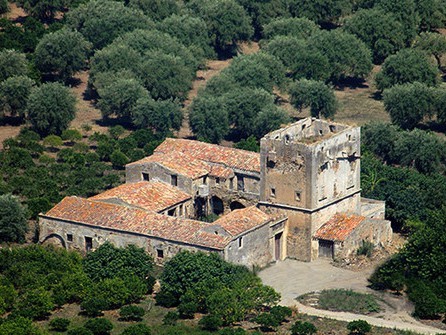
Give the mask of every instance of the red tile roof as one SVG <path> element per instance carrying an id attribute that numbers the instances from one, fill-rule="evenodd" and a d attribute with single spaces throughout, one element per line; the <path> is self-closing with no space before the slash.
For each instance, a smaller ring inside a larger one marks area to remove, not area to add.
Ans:
<path id="1" fill-rule="evenodd" d="M 44 217 L 63 220 L 78 223 L 105 228 L 109 228 L 121 231 L 139 233 L 151 237 L 155 237 L 219 250 L 223 250 L 233 237 L 220 235 L 205 231 L 209 224 L 202 222 L 181 218 L 177 218 L 151 212 L 137 208 L 129 207 L 71 196 L 65 198 L 48 212 Z"/>
<path id="2" fill-rule="evenodd" d="M 192 158 L 201 160 L 207 162 L 221 164 L 228 167 L 253 172 L 260 173 L 260 154 L 248 151 L 225 147 L 193 140 L 177 139 L 168 138 L 155 149 L 155 153 L 171 154 L 173 152 L 180 152 Z"/>
<path id="3" fill-rule="evenodd" d="M 315 238 L 334 241 L 344 241 L 347 236 L 366 218 L 362 216 L 342 214 L 336 214 L 327 222 L 320 228 L 317 231 L 314 236 Z"/>
<path id="4" fill-rule="evenodd" d="M 221 178 L 228 179 L 234 176 L 234 172 L 233 169 L 225 167 L 225 166 L 213 164 L 210 169 L 209 174 L 210 176 L 217 177 Z"/>
<path id="5" fill-rule="evenodd" d="M 270 217 L 254 206 L 234 211 L 212 223 L 208 223 L 187 219 L 168 216 L 133 207 L 70 196 L 66 197 L 46 214 L 41 216 L 57 219 L 128 232 L 139 233 L 145 235 L 214 249 L 221 250 L 235 237 L 269 221 Z M 216 234 L 213 229 L 208 229 L 212 226 L 221 226 L 228 234 Z"/>
<path id="6" fill-rule="evenodd" d="M 249 207 L 235 210 L 223 216 L 219 219 L 214 222 L 213 224 L 221 226 L 223 228 L 230 234 L 234 237 L 242 233 L 250 230 L 271 220 L 271 218 L 265 213 L 253 205 Z"/>
<path id="7" fill-rule="evenodd" d="M 207 175 L 210 169 L 209 164 L 184 153 L 180 152 L 171 151 L 165 154 L 156 152 L 152 155 L 131 163 L 129 165 L 148 163 L 157 163 L 164 166 L 169 169 L 177 173 L 188 177 L 192 179 L 196 179 L 203 176 Z"/>
<path id="8" fill-rule="evenodd" d="M 131 183 L 127 183 L 106 191 L 90 198 L 90 200 L 109 200 L 118 199 L 131 205 L 152 211 L 159 212 L 191 198 L 191 196 L 178 188 L 159 181 L 140 181 L 142 182 Z"/>

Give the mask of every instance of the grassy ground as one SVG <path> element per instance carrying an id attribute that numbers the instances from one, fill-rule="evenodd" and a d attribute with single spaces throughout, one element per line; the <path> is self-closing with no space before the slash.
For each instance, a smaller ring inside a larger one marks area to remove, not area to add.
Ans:
<path id="1" fill-rule="evenodd" d="M 320 292 L 309 293 L 299 297 L 299 301 L 304 304 L 314 307 L 327 310 L 336 311 L 350 312 L 358 314 L 369 314 L 379 312 L 381 308 L 380 308 L 379 304 L 374 296 L 370 294 L 358 293 L 351 290 L 341 289 L 333 289 L 329 290 L 324 290 Z"/>

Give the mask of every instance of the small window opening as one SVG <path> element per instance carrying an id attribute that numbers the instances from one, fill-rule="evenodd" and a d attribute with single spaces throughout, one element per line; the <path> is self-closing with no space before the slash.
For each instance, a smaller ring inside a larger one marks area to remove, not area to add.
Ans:
<path id="1" fill-rule="evenodd" d="M 204 176 L 203 179 L 203 184 L 207 184 L 207 176 Z"/>
<path id="2" fill-rule="evenodd" d="M 143 180 L 145 181 L 149 181 L 150 180 L 149 175 L 148 173 L 144 173 L 143 171 L 142 176 Z"/>
<path id="3" fill-rule="evenodd" d="M 271 188 L 271 197 L 275 197 L 274 198 L 276 197 L 276 192 L 275 188 Z"/>
<path id="4" fill-rule="evenodd" d="M 178 186 L 178 179 L 177 175 L 171 175 L 171 185 L 174 186 Z"/>
<path id="5" fill-rule="evenodd" d="M 230 178 L 230 185 L 229 186 L 230 190 L 233 190 L 234 186 L 234 178 Z"/>
<path id="6" fill-rule="evenodd" d="M 73 234 L 67 234 L 67 240 L 68 242 L 72 242 L 73 240 Z"/>
<path id="7" fill-rule="evenodd" d="M 336 126 L 332 125 L 329 126 L 330 132 L 335 132 L 336 130 Z"/>
<path id="8" fill-rule="evenodd" d="M 238 176 L 237 181 L 237 190 L 240 191 L 245 191 L 245 187 L 244 178 L 243 176 Z"/>
<path id="9" fill-rule="evenodd" d="M 284 137 L 285 144 L 289 144 L 290 140 L 290 137 L 287 133 Z"/>
<path id="10" fill-rule="evenodd" d="M 167 215 L 171 216 L 175 216 L 175 208 L 168 210 Z"/>
<path id="11" fill-rule="evenodd" d="M 319 135 L 322 136 L 323 135 L 323 131 L 321 128 L 319 131 Z"/>
<path id="12" fill-rule="evenodd" d="M 274 168 L 275 166 L 275 162 L 272 160 L 267 160 L 267 167 L 270 168 Z"/>
<path id="13" fill-rule="evenodd" d="M 302 132 L 306 127 L 306 126 L 304 123 L 301 128 Z"/>
<path id="14" fill-rule="evenodd" d="M 301 192 L 296 191 L 295 194 L 295 200 L 297 201 L 301 201 Z"/>
<path id="15" fill-rule="evenodd" d="M 218 177 L 217 176 L 215 180 L 216 184 L 220 184 L 220 178 Z"/>
<path id="16" fill-rule="evenodd" d="M 91 237 L 85 237 L 85 247 L 87 252 L 90 252 L 92 250 L 93 246 L 93 242 Z"/>
<path id="17" fill-rule="evenodd" d="M 328 169 L 328 162 L 326 162 L 320 166 L 320 171 L 324 171 L 324 170 Z"/>
<path id="18" fill-rule="evenodd" d="M 161 249 L 156 249 L 158 259 L 159 258 L 164 258 L 164 251 Z"/>
<path id="19" fill-rule="evenodd" d="M 238 242 L 238 247 L 241 248 L 243 247 L 243 237 L 239 237 Z"/>

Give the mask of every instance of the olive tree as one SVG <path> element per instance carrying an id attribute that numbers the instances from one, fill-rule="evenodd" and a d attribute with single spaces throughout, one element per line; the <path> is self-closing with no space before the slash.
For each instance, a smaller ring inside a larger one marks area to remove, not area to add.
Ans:
<path id="1" fill-rule="evenodd" d="M 87 42 L 80 32 L 72 31 L 66 29 L 62 29 L 52 33 L 44 35 L 37 46 L 34 55 L 34 61 L 38 69 L 43 73 L 55 74 L 63 80 L 69 79 L 74 73 L 80 70 L 85 66 L 89 51 L 91 47 L 91 43 Z"/>
<path id="2" fill-rule="evenodd" d="M 1 82 L 12 76 L 19 76 L 26 75 L 29 71 L 29 64 L 24 54 L 19 52 L 15 50 L 2 50 L 0 53 L 0 82 Z"/>
<path id="3" fill-rule="evenodd" d="M 172 15 L 180 13 L 180 8 L 179 3 L 175 0 L 129 0 L 125 2 L 127 2 L 129 7 L 134 8 L 141 10 L 150 18 L 155 21 L 159 21 L 164 19 Z"/>
<path id="4" fill-rule="evenodd" d="M 40 135 L 59 134 L 68 127 L 69 123 L 75 118 L 75 107 L 76 99 L 66 87 L 58 83 L 47 83 L 33 89 L 29 97 L 27 107 L 27 116 L 33 127 Z"/>
<path id="5" fill-rule="evenodd" d="M 17 115 L 21 117 L 24 117 L 29 96 L 35 81 L 25 76 L 15 76 L 7 79 L 0 84 L 0 105 L 3 112 L 9 112 L 12 116 Z"/>
<path id="6" fill-rule="evenodd" d="M 17 242 L 21 243 L 25 242 L 25 235 L 28 230 L 27 219 L 25 212 L 25 208 L 21 205 L 18 199 L 10 194 L 0 195 L 0 242 Z"/>
<path id="7" fill-rule="evenodd" d="M 446 53 L 446 37 L 440 33 L 428 32 L 423 32 L 416 38 L 415 43 L 415 48 L 417 48 L 425 51 L 432 55 L 435 59 L 437 63 L 438 68 L 441 69 L 442 63 L 441 65 L 441 60 L 442 56 Z"/>
<path id="8" fill-rule="evenodd" d="M 277 36 L 290 36 L 299 39 L 306 39 L 320 30 L 318 25 L 312 21 L 306 18 L 299 18 L 296 17 L 292 18 L 279 18 L 271 21 L 263 27 L 263 37 L 266 39 L 271 39 Z"/>
<path id="9" fill-rule="evenodd" d="M 322 116 L 326 118 L 332 118 L 336 112 L 337 106 L 337 102 L 333 90 L 322 82 L 312 80 L 302 79 L 293 84 L 290 88 L 291 104 L 300 110 L 309 107 L 312 116 L 319 118 Z"/>
<path id="10" fill-rule="evenodd" d="M 373 54 L 373 59 L 376 64 L 382 63 L 388 56 L 397 52 L 397 51 L 405 46 L 405 42 L 402 24 L 390 13 L 384 12 L 382 9 L 376 8 L 359 11 L 349 18 L 347 20 L 344 26 L 345 31 L 355 35 L 366 44 Z"/>
<path id="11" fill-rule="evenodd" d="M 348 0 L 290 0 L 290 11 L 292 16 L 299 17 L 304 17 L 316 22 L 321 23 L 336 22 L 338 18 L 347 14 L 351 12 L 352 6 L 352 2 Z"/>
<path id="12" fill-rule="evenodd" d="M 438 68 L 429 59 L 423 51 L 415 49 L 402 49 L 396 54 L 388 57 L 383 64 L 381 70 L 375 77 L 377 87 L 380 91 L 398 84 L 417 82 L 423 83 L 429 86 L 433 86 L 437 85 L 439 77 Z"/>

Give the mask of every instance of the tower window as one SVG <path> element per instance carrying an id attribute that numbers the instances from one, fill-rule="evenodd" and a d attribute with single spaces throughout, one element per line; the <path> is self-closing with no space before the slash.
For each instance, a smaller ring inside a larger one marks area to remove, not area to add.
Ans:
<path id="1" fill-rule="evenodd" d="M 159 258 L 164 258 L 164 251 L 161 249 L 156 249 L 158 259 Z"/>
<path id="2" fill-rule="evenodd" d="M 148 173 L 144 173 L 143 171 L 142 175 L 142 179 L 145 181 L 149 181 L 150 180 L 149 175 Z"/>
<path id="3" fill-rule="evenodd" d="M 73 234 L 67 234 L 67 240 L 68 242 L 72 242 L 73 240 Z"/>
<path id="4" fill-rule="evenodd" d="M 176 175 L 171 175 L 171 185 L 174 186 L 178 186 L 178 176 Z"/>
<path id="5" fill-rule="evenodd" d="M 244 178 L 243 176 L 238 176 L 237 179 L 237 190 L 240 191 L 245 191 L 245 187 Z"/>
<path id="6" fill-rule="evenodd" d="M 295 194 L 295 200 L 297 201 L 301 201 L 301 192 L 296 191 Z"/>
<path id="7" fill-rule="evenodd" d="M 229 186 L 230 190 L 233 190 L 234 186 L 234 178 L 230 178 L 230 181 Z"/>
<path id="8" fill-rule="evenodd" d="M 93 245 L 92 238 L 90 237 L 85 237 L 85 247 L 87 252 L 91 251 L 93 247 Z"/>
<path id="9" fill-rule="evenodd" d="M 271 197 L 274 197 L 275 198 L 276 196 L 276 192 L 275 188 L 271 188 L 271 195 L 270 193 Z"/>
<path id="10" fill-rule="evenodd" d="M 239 237 L 238 242 L 238 247 L 241 248 L 243 247 L 243 237 Z"/>
<path id="11" fill-rule="evenodd" d="M 215 182 L 216 184 L 220 184 L 220 178 L 218 177 L 216 177 Z"/>

